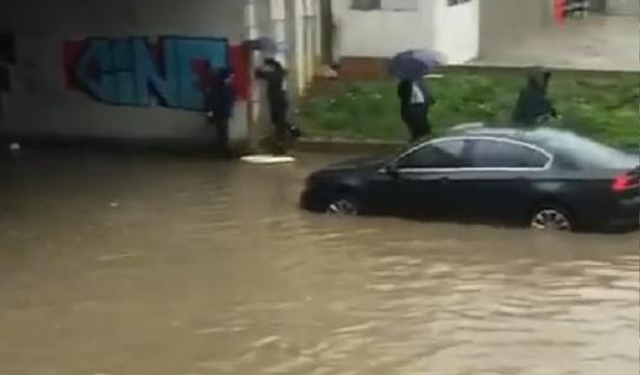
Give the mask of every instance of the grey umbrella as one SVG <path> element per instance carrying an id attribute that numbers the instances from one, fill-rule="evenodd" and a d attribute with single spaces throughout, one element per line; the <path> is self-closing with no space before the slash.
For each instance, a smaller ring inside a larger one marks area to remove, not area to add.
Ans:
<path id="1" fill-rule="evenodd" d="M 439 53 L 432 51 L 419 49 L 417 50 L 409 50 L 398 54 L 391 58 L 388 65 L 388 71 L 390 75 L 400 79 L 419 79 L 429 74 L 436 68 L 444 63 L 444 57 Z"/>

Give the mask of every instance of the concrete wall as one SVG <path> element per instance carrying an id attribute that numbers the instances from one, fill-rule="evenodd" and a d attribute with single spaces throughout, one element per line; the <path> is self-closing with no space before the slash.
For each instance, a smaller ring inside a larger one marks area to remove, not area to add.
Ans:
<path id="1" fill-rule="evenodd" d="M 502 49 L 510 44 L 517 43 L 530 35 L 542 29 L 552 21 L 551 5 L 554 0 L 480 0 L 480 56 L 484 57 Z"/>
<path id="2" fill-rule="evenodd" d="M 434 19 L 437 2 L 433 0 L 426 1 L 418 0 L 418 11 L 365 11 L 351 10 L 351 0 L 333 0 L 333 10 L 337 30 L 338 50 L 340 57 L 387 57 L 410 48 L 432 48 L 435 41 Z"/>
<path id="3" fill-rule="evenodd" d="M 91 42 L 86 38 L 103 38 L 108 41 L 125 40 L 130 37 L 142 37 L 147 43 L 157 43 L 160 36 L 174 36 L 180 38 L 222 38 L 228 40 L 230 46 L 239 45 L 245 35 L 244 18 L 244 2 L 235 0 L 184 0 L 177 2 L 170 0 L 124 0 L 109 2 L 92 0 L 79 2 L 71 0 L 40 1 L 37 7 L 31 2 L 12 0 L 6 9 L 5 27 L 16 33 L 18 61 L 11 73 L 12 91 L 4 97 L 6 113 L 1 130 L 4 135 L 34 136 L 95 137 L 137 139 L 212 139 L 212 129 L 206 125 L 201 112 L 192 107 L 196 96 L 172 106 L 159 103 L 155 94 L 145 105 L 132 105 L 128 98 L 121 103 L 108 102 L 83 86 L 70 83 L 77 72 L 68 70 L 69 41 L 79 48 L 90 48 Z M 239 101 L 231 136 L 239 141 L 247 137 L 246 103 Z M 180 85 L 197 84 L 197 77 L 183 70 Z M 126 77 L 122 82 L 133 82 L 136 78 Z M 131 53 L 121 53 L 125 60 L 131 57 Z M 110 50 L 113 56 L 118 55 L 114 50 Z M 135 91 L 126 87 L 125 92 Z M 208 50 L 202 56 L 208 58 Z"/>

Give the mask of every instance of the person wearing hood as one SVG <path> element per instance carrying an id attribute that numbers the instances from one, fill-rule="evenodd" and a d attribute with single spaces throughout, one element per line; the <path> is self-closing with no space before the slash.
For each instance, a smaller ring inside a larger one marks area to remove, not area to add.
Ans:
<path id="1" fill-rule="evenodd" d="M 533 126 L 551 118 L 557 118 L 558 114 L 547 94 L 551 76 L 551 71 L 538 69 L 529 75 L 527 85 L 520 93 L 513 116 L 513 121 L 517 124 L 527 126 Z"/>
<path id="2" fill-rule="evenodd" d="M 217 132 L 216 141 L 217 148 L 224 156 L 229 156 L 231 152 L 229 145 L 229 127 L 231 119 L 233 115 L 233 109 L 235 105 L 236 97 L 234 86 L 234 75 L 232 71 L 228 69 L 222 69 L 212 72 L 211 79 L 211 83 L 206 86 L 205 93 L 205 106 L 209 120 L 216 128 Z"/>
<path id="3" fill-rule="evenodd" d="M 287 150 L 287 145 L 289 137 L 299 138 L 301 134 L 298 128 L 290 124 L 288 120 L 289 104 L 288 95 L 286 89 L 286 71 L 283 66 L 279 62 L 272 58 L 266 58 L 264 63 L 256 72 L 256 78 L 263 80 L 266 84 L 267 98 L 270 114 L 270 119 L 275 129 L 275 134 L 276 152 L 283 155 Z"/>
<path id="4" fill-rule="evenodd" d="M 413 142 L 427 135 L 431 134 L 431 128 L 428 117 L 430 107 L 435 104 L 435 100 L 422 80 L 415 80 L 405 79 L 400 81 L 398 88 L 398 96 L 400 100 L 401 108 L 401 117 L 408 129 Z"/>

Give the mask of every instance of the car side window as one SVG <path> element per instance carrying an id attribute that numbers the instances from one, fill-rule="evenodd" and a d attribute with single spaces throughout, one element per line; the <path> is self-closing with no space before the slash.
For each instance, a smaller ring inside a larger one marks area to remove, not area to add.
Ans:
<path id="1" fill-rule="evenodd" d="M 425 145 L 404 157 L 399 163 L 399 167 L 403 169 L 420 168 L 440 169 L 441 168 L 459 168 L 464 167 L 463 155 L 465 144 L 465 140 L 451 140 Z"/>
<path id="2" fill-rule="evenodd" d="M 473 140 L 470 146 L 470 158 L 472 168 L 544 168 L 549 161 L 549 157 L 541 152 L 526 146 L 503 141 L 489 140 Z"/>

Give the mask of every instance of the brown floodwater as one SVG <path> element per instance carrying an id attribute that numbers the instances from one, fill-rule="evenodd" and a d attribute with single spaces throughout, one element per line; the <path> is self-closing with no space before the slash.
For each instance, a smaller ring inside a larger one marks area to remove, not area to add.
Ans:
<path id="1" fill-rule="evenodd" d="M 337 219 L 301 212 L 296 201 L 307 172 L 330 161 L 326 156 L 301 155 L 298 164 L 269 167 L 212 161 L 207 158 L 103 153 L 24 153 L 20 157 L 0 159 L 0 375 L 202 375 L 209 374 L 392 375 L 637 375 L 639 362 L 640 296 L 638 233 L 615 235 L 546 235 L 525 230 L 421 223 L 394 219 Z"/>

